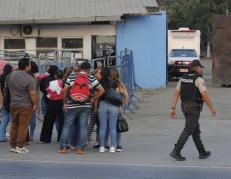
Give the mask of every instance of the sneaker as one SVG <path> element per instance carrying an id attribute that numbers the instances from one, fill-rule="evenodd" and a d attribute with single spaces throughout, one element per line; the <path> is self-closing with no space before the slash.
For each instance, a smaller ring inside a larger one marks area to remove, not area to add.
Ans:
<path id="1" fill-rule="evenodd" d="M 207 159 L 211 154 L 211 152 L 210 151 L 206 151 L 202 153 L 199 153 L 199 159 Z"/>
<path id="2" fill-rule="evenodd" d="M 29 153 L 29 150 L 24 147 L 21 148 L 17 147 L 16 146 L 15 152 L 18 153 L 22 154 L 27 153 Z"/>
<path id="3" fill-rule="evenodd" d="M 99 153 L 105 153 L 106 151 L 104 146 L 100 146 L 99 151 Z"/>
<path id="4" fill-rule="evenodd" d="M 86 154 L 85 150 L 80 148 L 78 148 L 76 153 L 81 155 Z"/>
<path id="5" fill-rule="evenodd" d="M 115 153 L 116 151 L 115 147 L 111 147 L 109 151 L 111 153 Z"/>
<path id="6" fill-rule="evenodd" d="M 70 148 L 71 147 L 60 147 L 59 151 L 58 152 L 58 153 L 65 154 L 69 152 Z"/>
<path id="7" fill-rule="evenodd" d="M 122 146 L 117 146 L 116 151 L 117 152 L 122 152 L 123 151 Z"/>
<path id="8" fill-rule="evenodd" d="M 16 148 L 12 148 L 11 147 L 10 152 L 16 152 Z"/>
<path id="9" fill-rule="evenodd" d="M 40 144 L 45 144 L 45 142 L 41 141 L 37 142 Z"/>
<path id="10" fill-rule="evenodd" d="M 110 147 L 107 145 L 105 146 L 105 150 L 109 150 Z"/>
<path id="11" fill-rule="evenodd" d="M 93 147 L 93 148 L 98 149 L 100 148 L 100 145 L 99 144 L 95 144 Z"/>

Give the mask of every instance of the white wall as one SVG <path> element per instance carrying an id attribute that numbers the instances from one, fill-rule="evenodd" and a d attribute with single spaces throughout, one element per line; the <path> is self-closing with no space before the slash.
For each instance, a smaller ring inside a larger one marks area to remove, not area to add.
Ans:
<path id="1" fill-rule="evenodd" d="M 91 59 L 91 36 L 94 35 L 98 35 L 113 36 L 116 34 L 114 25 L 39 25 L 38 28 L 40 33 L 39 34 L 40 37 L 57 37 L 58 39 L 58 49 L 59 51 L 62 47 L 61 40 L 63 37 L 82 37 L 83 39 L 83 58 Z M 22 38 L 19 31 L 17 32 L 19 26 L 14 26 L 12 29 L 12 26 L 0 26 L 0 50 L 4 50 L 4 38 Z M 32 37 L 34 38 L 25 38 L 26 50 L 35 50 L 36 48 L 36 37 Z"/>
<path id="2" fill-rule="evenodd" d="M 32 54 L 36 55 L 36 50 L 35 52 L 36 48 L 36 39 L 34 38 L 28 38 L 25 40 L 25 44 L 26 52 Z"/>

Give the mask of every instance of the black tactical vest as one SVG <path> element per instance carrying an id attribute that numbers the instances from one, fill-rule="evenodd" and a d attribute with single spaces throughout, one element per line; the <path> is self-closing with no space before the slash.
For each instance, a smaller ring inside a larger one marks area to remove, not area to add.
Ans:
<path id="1" fill-rule="evenodd" d="M 199 90 L 198 87 L 195 86 L 195 82 L 198 77 L 202 77 L 198 74 L 185 74 L 181 80 L 181 90 L 180 92 L 181 100 L 183 103 L 188 102 L 194 102 L 200 104 L 204 103 L 203 102 L 203 100 Z"/>

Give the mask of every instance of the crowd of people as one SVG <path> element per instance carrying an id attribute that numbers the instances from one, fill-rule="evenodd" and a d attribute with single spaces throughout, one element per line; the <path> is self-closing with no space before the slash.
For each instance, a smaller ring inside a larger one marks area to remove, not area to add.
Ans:
<path id="1" fill-rule="evenodd" d="M 63 70 L 54 65 L 46 66 L 46 74 L 39 74 L 39 67 L 30 57 L 26 56 L 19 60 L 17 69 L 15 69 L 9 64 L 4 66 L 3 74 L 0 77 L 1 97 L 1 106 L 2 120 L 0 126 L 0 142 L 7 142 L 6 131 L 9 122 L 11 121 L 10 142 L 11 152 L 20 153 L 28 153 L 29 151 L 26 147 L 29 142 L 34 140 L 34 135 L 36 126 L 36 113 L 41 111 L 44 119 L 39 139 L 39 143 L 44 144 L 52 142 L 53 127 L 55 126 L 57 133 L 57 141 L 60 145 L 58 152 L 62 154 L 68 153 L 71 150 L 79 154 L 86 154 L 86 145 L 88 145 L 93 141 L 92 137 L 92 133 L 96 125 L 96 136 L 94 148 L 98 149 L 100 153 L 108 151 L 112 153 L 122 151 L 121 138 L 121 133 L 117 132 L 117 123 L 119 114 L 123 112 L 123 107 L 128 101 L 128 93 L 125 86 L 120 80 L 118 69 L 105 67 L 97 69 L 91 73 L 91 63 L 85 62 L 75 67 L 67 67 Z"/>

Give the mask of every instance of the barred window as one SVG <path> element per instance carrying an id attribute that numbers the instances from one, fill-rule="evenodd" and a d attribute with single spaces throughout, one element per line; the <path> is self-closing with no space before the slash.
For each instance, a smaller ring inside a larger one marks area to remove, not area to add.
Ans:
<path id="1" fill-rule="evenodd" d="M 23 39 L 4 39 L 4 48 L 7 49 L 25 49 L 25 40 Z"/>

